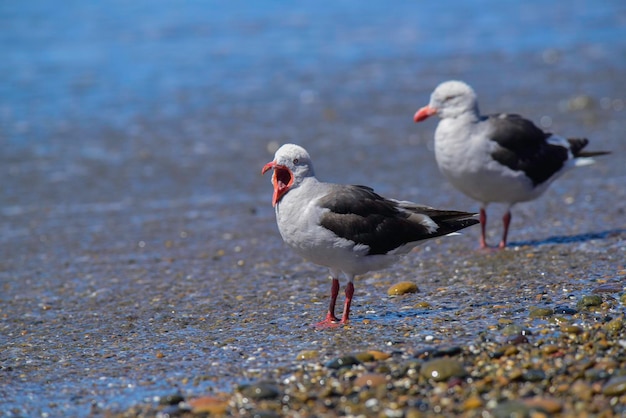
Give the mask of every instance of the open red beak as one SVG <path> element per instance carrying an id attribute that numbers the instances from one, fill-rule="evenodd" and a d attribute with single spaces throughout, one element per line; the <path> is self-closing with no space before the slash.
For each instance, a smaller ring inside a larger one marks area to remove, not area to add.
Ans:
<path id="1" fill-rule="evenodd" d="M 415 123 L 420 122 L 437 113 L 437 109 L 428 106 L 424 106 L 416 112 L 414 116 L 414 121 L 417 122 Z"/>
<path id="2" fill-rule="evenodd" d="M 275 170 L 272 177 L 272 183 L 274 187 L 274 191 L 272 200 L 272 204 L 274 207 L 293 184 L 293 175 L 290 169 L 285 166 L 277 164 L 273 161 L 264 165 L 262 169 L 262 174 L 264 174 L 271 169 Z"/>
<path id="3" fill-rule="evenodd" d="M 263 166 L 261 174 L 264 175 L 266 172 L 275 167 L 276 163 L 273 161 L 271 162 L 269 162 Z"/>

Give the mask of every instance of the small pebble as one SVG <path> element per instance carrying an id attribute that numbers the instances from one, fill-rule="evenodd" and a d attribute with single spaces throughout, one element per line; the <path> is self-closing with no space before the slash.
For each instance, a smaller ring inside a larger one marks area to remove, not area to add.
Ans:
<path id="1" fill-rule="evenodd" d="M 623 319 L 622 317 L 618 317 L 613 319 L 604 325 L 604 329 L 611 335 L 616 335 L 622 330 L 623 326 Z"/>
<path id="2" fill-rule="evenodd" d="M 268 410 L 256 410 L 250 412 L 250 416 L 256 418 L 280 418 L 282 415 L 276 412 Z"/>
<path id="3" fill-rule="evenodd" d="M 492 416 L 495 418 L 526 417 L 531 417 L 531 408 L 523 403 L 519 401 L 504 401 L 496 406 L 492 411 Z"/>
<path id="4" fill-rule="evenodd" d="M 208 396 L 197 398 L 189 400 L 188 403 L 191 408 L 192 413 L 198 414 L 202 413 L 206 413 L 214 415 L 221 415 L 225 414 L 228 408 L 228 401 L 214 397 Z"/>
<path id="5" fill-rule="evenodd" d="M 181 402 L 185 400 L 181 393 L 175 393 L 173 394 L 167 395 L 160 398 L 159 403 L 159 404 L 164 405 L 176 405 Z"/>
<path id="6" fill-rule="evenodd" d="M 509 346 L 503 347 L 504 353 L 503 351 L 503 355 L 507 356 L 511 356 L 515 355 L 519 353 L 519 349 L 516 346 L 510 345 Z"/>
<path id="7" fill-rule="evenodd" d="M 381 360 L 385 360 L 391 357 L 391 354 L 385 352 L 373 350 L 371 350 L 367 352 L 369 353 L 373 356 L 374 360 L 380 361 Z"/>
<path id="8" fill-rule="evenodd" d="M 599 293 L 616 293 L 620 292 L 624 290 L 624 286 L 620 283 L 613 282 L 609 283 L 601 284 L 592 290 L 592 293 L 596 294 Z"/>
<path id="9" fill-rule="evenodd" d="M 354 382 L 354 386 L 359 388 L 366 387 L 374 387 L 386 384 L 386 376 L 382 374 L 374 373 L 368 373 L 358 377 Z"/>
<path id="10" fill-rule="evenodd" d="M 416 284 L 411 282 L 401 282 L 391 286 L 388 290 L 388 295 L 391 296 L 403 295 L 409 293 L 415 293 L 420 292 Z"/>
<path id="11" fill-rule="evenodd" d="M 531 369 L 526 371 L 525 371 L 521 377 L 523 381 L 532 382 L 539 382 L 545 379 L 546 377 L 545 373 L 543 370 L 537 369 Z"/>
<path id="12" fill-rule="evenodd" d="M 436 357 L 453 356 L 457 355 L 461 353 L 462 353 L 462 348 L 459 346 L 451 346 L 449 347 L 438 348 L 432 352 L 431 357 L 436 358 Z"/>
<path id="13" fill-rule="evenodd" d="M 609 378 L 609 374 L 606 370 L 602 370 L 594 368 L 585 371 L 584 374 L 585 380 L 593 382 L 603 380 Z"/>
<path id="14" fill-rule="evenodd" d="M 479 396 L 473 395 L 475 396 L 470 396 L 463 404 L 463 409 L 467 411 L 467 410 L 478 409 L 476 408 L 481 408 L 484 404 L 482 400 Z"/>
<path id="15" fill-rule="evenodd" d="M 604 386 L 602 390 L 602 393 L 609 396 L 618 396 L 626 394 L 626 374 L 621 376 L 617 376 L 610 379 Z"/>
<path id="16" fill-rule="evenodd" d="M 371 350 L 370 351 L 358 353 L 354 356 L 359 362 L 364 363 L 368 362 L 386 360 L 392 355 L 381 351 Z"/>
<path id="17" fill-rule="evenodd" d="M 581 298 L 577 304 L 578 309 L 579 308 L 585 308 L 599 306 L 602 304 L 602 297 L 598 295 L 587 295 L 582 297 Z"/>
<path id="18" fill-rule="evenodd" d="M 569 387 L 565 389 L 571 392 L 571 394 L 582 401 L 587 402 L 591 400 L 593 396 L 593 392 L 591 387 L 589 383 L 582 380 L 577 380 Z"/>
<path id="19" fill-rule="evenodd" d="M 555 314 L 566 315 L 573 315 L 579 312 L 577 311 L 579 310 L 565 306 L 559 306 L 555 307 L 554 312 Z"/>
<path id="20" fill-rule="evenodd" d="M 173 405 L 168 405 L 164 408 L 160 410 L 159 415 L 158 413 L 157 417 L 163 416 L 161 417 L 172 417 L 179 416 L 184 412 L 179 404 L 175 404 Z"/>
<path id="21" fill-rule="evenodd" d="M 583 331 L 579 326 L 573 325 L 565 325 L 560 328 L 562 332 L 570 334 L 580 335 Z"/>
<path id="22" fill-rule="evenodd" d="M 367 352 L 360 352 L 362 353 L 358 353 L 354 356 L 359 362 L 364 363 L 370 362 L 374 361 L 374 357 L 371 353 Z"/>
<path id="23" fill-rule="evenodd" d="M 278 388 L 273 382 L 259 382 L 257 383 L 243 386 L 240 390 L 243 395 L 251 399 L 258 400 L 269 399 L 273 399 L 277 398 L 281 394 Z"/>
<path id="24" fill-rule="evenodd" d="M 420 370 L 420 374 L 427 379 L 432 379 L 435 381 L 445 381 L 452 377 L 463 377 L 467 374 L 462 364 L 456 360 L 448 358 L 440 358 L 432 360 L 423 363 Z"/>
<path id="25" fill-rule="evenodd" d="M 300 352 L 299 352 L 296 357 L 297 360 L 308 360 L 316 358 L 319 356 L 319 352 L 316 350 L 305 350 Z"/>
<path id="26" fill-rule="evenodd" d="M 549 308 L 535 307 L 531 307 L 529 313 L 529 317 L 532 318 L 539 318 L 548 317 L 554 314 L 554 310 Z"/>
<path id="27" fill-rule="evenodd" d="M 541 347 L 541 351 L 545 354 L 552 354 L 559 351 L 559 348 L 555 345 L 549 344 Z"/>
<path id="28" fill-rule="evenodd" d="M 348 368 L 354 365 L 360 364 L 359 360 L 353 356 L 343 356 L 330 361 L 325 364 L 326 367 L 332 369 Z"/>
<path id="29" fill-rule="evenodd" d="M 509 344 L 514 345 L 525 344 L 529 342 L 527 337 L 525 335 L 517 334 L 518 335 L 513 335 L 508 338 L 507 338 L 506 342 Z"/>
<path id="30" fill-rule="evenodd" d="M 519 335 L 521 334 L 523 329 L 521 326 L 514 324 L 509 324 L 502 328 L 502 334 L 506 336 L 515 335 Z"/>
<path id="31" fill-rule="evenodd" d="M 406 411 L 405 418 L 424 418 L 425 416 L 423 412 L 416 408 L 412 407 L 413 408 L 410 408 Z"/>
<path id="32" fill-rule="evenodd" d="M 551 398 L 534 397 L 534 398 L 525 399 L 524 402 L 526 405 L 534 409 L 539 409 L 546 412 L 551 414 L 555 414 L 561 412 L 564 406 L 558 400 Z"/>

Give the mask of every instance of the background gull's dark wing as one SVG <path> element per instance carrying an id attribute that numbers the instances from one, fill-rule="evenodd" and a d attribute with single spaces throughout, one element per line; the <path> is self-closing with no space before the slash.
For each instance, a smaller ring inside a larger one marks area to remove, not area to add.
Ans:
<path id="1" fill-rule="evenodd" d="M 545 182 L 561 169 L 569 157 L 569 149 L 564 146 L 550 143 L 546 140 L 553 134 L 542 131 L 532 122 L 518 115 L 512 114 L 501 114 L 487 116 L 485 121 L 492 126 L 489 138 L 500 146 L 491 155 L 493 159 L 515 171 L 523 171 L 531 180 L 535 186 Z"/>

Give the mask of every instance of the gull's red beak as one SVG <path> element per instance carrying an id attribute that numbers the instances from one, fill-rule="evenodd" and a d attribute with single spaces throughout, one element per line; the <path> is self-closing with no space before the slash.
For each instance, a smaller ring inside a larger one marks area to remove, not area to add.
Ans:
<path id="1" fill-rule="evenodd" d="M 262 174 L 264 174 L 271 169 L 275 170 L 272 177 L 272 183 L 274 187 L 274 191 L 272 200 L 272 204 L 274 207 L 293 184 L 293 175 L 290 169 L 285 166 L 277 164 L 273 161 L 266 164 L 262 169 Z"/>
<path id="2" fill-rule="evenodd" d="M 420 122 L 437 113 L 437 109 L 434 108 L 429 106 L 424 106 L 415 113 L 414 118 L 414 122 Z"/>
<path id="3" fill-rule="evenodd" d="M 264 175 L 266 172 L 275 167 L 276 163 L 273 161 L 268 163 L 263 166 L 261 174 Z"/>

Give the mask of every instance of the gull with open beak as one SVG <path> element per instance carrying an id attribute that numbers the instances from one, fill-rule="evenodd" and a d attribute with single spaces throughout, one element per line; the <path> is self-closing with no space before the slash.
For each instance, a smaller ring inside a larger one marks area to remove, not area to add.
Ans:
<path id="1" fill-rule="evenodd" d="M 272 182 L 274 191 L 272 199 L 279 231 L 285 243 L 297 253 L 307 260 L 329 268 L 332 280 L 330 301 L 326 319 L 314 325 L 321 327 L 348 323 L 354 291 L 353 281 L 355 276 L 390 266 L 413 248 L 426 240 L 445 235 L 455 235 L 456 231 L 478 223 L 475 214 L 460 211 L 440 210 L 410 202 L 384 198 L 365 186 L 333 184 L 319 181 L 315 176 L 313 164 L 307 151 L 298 145 L 285 144 L 276 151 L 274 159 L 263 167 L 262 174 L 273 169 Z M 345 303 L 341 320 L 335 316 L 335 306 L 340 286 L 339 277 L 343 271 L 348 281 L 345 290 Z"/>

